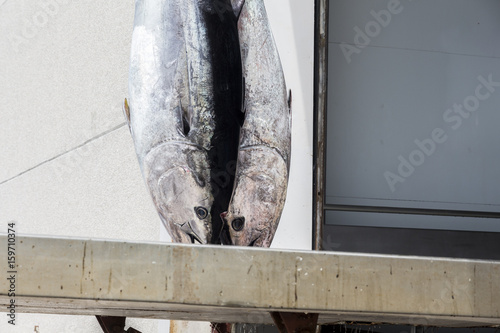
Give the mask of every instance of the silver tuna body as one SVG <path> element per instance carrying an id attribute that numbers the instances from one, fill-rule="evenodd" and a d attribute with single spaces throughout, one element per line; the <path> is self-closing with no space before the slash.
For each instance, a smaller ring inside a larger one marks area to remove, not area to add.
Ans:
<path id="1" fill-rule="evenodd" d="M 241 79 L 241 65 L 228 69 L 230 77 L 217 78 L 214 73 L 213 56 L 219 45 L 210 39 L 211 24 L 217 23 L 217 28 L 222 29 L 215 17 L 220 16 L 211 5 L 211 1 L 159 0 L 137 0 L 136 4 L 129 73 L 129 101 L 125 103 L 125 111 L 128 116 L 129 124 L 142 174 L 163 223 L 175 242 L 192 243 L 209 243 L 218 238 L 218 231 L 214 232 L 212 215 L 217 217 L 221 212 L 213 207 L 221 205 L 221 187 L 213 180 L 213 174 L 217 172 L 219 159 L 236 160 L 237 143 L 232 156 L 222 156 L 217 149 L 221 131 L 228 126 L 228 119 L 221 119 L 229 110 L 220 110 L 225 107 L 219 103 L 220 87 L 228 85 L 224 80 Z M 227 57 L 228 62 L 240 63 L 239 51 L 235 58 Z M 225 94 L 231 96 L 241 94 L 237 89 Z M 233 104 L 242 104 L 236 97 Z M 234 34 L 237 42 L 236 26 L 234 26 Z"/>
<path id="2" fill-rule="evenodd" d="M 235 245 L 269 247 L 276 231 L 286 198 L 290 162 L 291 144 L 291 132 L 290 95 L 288 99 L 281 63 L 268 20 L 263 0 L 246 0 L 243 5 L 238 22 L 238 30 L 245 83 L 245 120 L 241 129 L 234 191 L 227 211 L 221 215 L 225 222 L 226 235 L 229 232 L 230 242 Z"/>

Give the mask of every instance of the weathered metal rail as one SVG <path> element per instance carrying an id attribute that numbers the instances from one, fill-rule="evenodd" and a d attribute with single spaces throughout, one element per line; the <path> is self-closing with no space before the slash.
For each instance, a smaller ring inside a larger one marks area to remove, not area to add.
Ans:
<path id="1" fill-rule="evenodd" d="M 421 257 L 412 257 L 307 251 L 283 251 L 267 249 L 151 243 L 138 243 L 104 240 L 50 238 L 18 236 L 15 241 L 16 263 L 14 275 L 15 297 L 8 297 L 11 281 L 6 278 L 0 279 L 0 297 L 1 311 L 10 311 L 7 307 L 14 298 L 16 312 L 160 318 L 225 322 L 240 322 L 273 324 L 270 312 L 294 312 L 319 314 L 318 322 L 322 324 L 349 321 L 446 326 L 500 326 L 500 262 Z M 7 237 L 0 235 L 0 258 L 6 275 L 11 269 L 7 269 Z"/>

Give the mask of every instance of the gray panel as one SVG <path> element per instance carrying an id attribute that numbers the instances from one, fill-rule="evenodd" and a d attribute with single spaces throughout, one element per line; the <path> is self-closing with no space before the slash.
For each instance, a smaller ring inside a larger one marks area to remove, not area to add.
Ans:
<path id="1" fill-rule="evenodd" d="M 500 183 L 500 138 L 498 134 L 500 94 L 500 63 L 498 47 L 491 34 L 500 35 L 500 2 L 496 1 L 442 1 L 400 2 L 415 9 L 403 11 L 367 46 L 352 54 L 352 61 L 348 64 L 338 41 L 342 41 L 352 34 L 354 26 L 368 21 L 371 9 L 382 8 L 392 2 L 330 1 L 330 38 L 329 51 L 329 65 L 326 203 L 492 211 L 500 211 Z M 470 31 L 459 39 L 448 37 L 451 32 Z M 471 25 L 474 20 L 479 27 L 472 29 Z"/>
<path id="2" fill-rule="evenodd" d="M 379 227 L 424 229 L 466 231 L 489 232 L 500 232 L 500 219 L 486 218 L 457 217 L 453 216 L 435 216 L 423 215 L 401 214 L 375 213 L 363 212 L 331 211 L 326 211 L 325 216 L 325 223 L 330 225 L 345 226 Z M 500 234 L 497 236 L 500 243 Z"/>
<path id="3" fill-rule="evenodd" d="M 492 41 L 497 41 L 500 28 L 499 14 L 500 10 L 500 2 L 496 0 L 444 0 L 439 1 L 431 0 L 372 0 L 368 1 L 356 0 L 330 0 L 329 5 L 330 10 L 328 42 L 337 43 L 332 48 L 340 48 L 340 43 L 376 46 L 381 47 L 411 49 L 447 53 L 498 57 L 500 53 L 500 44 Z M 353 62 L 357 57 L 352 56 Z"/>
<path id="4" fill-rule="evenodd" d="M 500 237 L 498 233 L 492 233 L 418 229 L 365 227 L 326 225 L 325 230 L 328 236 L 323 238 L 323 249 L 327 251 L 352 252 L 421 256 L 479 259 L 484 260 L 500 260 Z"/>

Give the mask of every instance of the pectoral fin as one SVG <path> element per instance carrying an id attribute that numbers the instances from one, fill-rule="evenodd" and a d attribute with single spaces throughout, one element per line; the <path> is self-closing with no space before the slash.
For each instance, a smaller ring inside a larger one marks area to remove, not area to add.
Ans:
<path id="1" fill-rule="evenodd" d="M 292 127 L 292 112 L 291 114 L 292 108 L 292 93 L 291 88 L 289 91 L 287 103 L 289 112 L 288 117 L 289 115 L 289 124 L 290 130 Z"/>
<path id="2" fill-rule="evenodd" d="M 241 108 L 239 113 L 237 117 L 240 127 L 242 127 L 245 120 L 246 107 L 245 94 L 245 77 L 243 77 L 242 80 L 242 89 L 241 104 Z"/>
<path id="3" fill-rule="evenodd" d="M 125 117 L 128 124 L 129 129 L 131 132 L 130 121 L 130 111 L 127 99 L 125 97 L 123 107 L 122 109 Z"/>
<path id="4" fill-rule="evenodd" d="M 290 113 L 291 113 L 292 101 L 292 92 L 290 88 L 288 95 L 287 104 L 288 104 L 289 112 Z"/>
<path id="5" fill-rule="evenodd" d="M 191 129 L 191 125 L 189 119 L 189 115 L 182 106 L 182 102 L 179 99 L 179 103 L 176 109 L 178 113 L 178 116 L 177 121 L 178 119 L 177 127 L 178 133 L 185 137 L 187 137 L 188 136 Z"/>

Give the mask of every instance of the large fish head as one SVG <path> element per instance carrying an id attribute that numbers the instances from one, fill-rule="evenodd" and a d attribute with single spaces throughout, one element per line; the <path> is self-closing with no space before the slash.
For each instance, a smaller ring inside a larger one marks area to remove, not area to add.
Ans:
<path id="1" fill-rule="evenodd" d="M 221 214 L 225 227 L 225 232 L 229 234 L 232 245 L 266 247 L 270 246 L 279 222 L 284 204 L 286 195 L 288 173 L 286 164 L 280 156 L 269 151 L 257 149 L 253 150 L 240 151 L 234 191 L 227 211 Z"/>
<path id="2" fill-rule="evenodd" d="M 206 174 L 208 169 L 203 167 L 203 162 L 196 163 L 193 161 L 201 157 L 202 153 L 192 149 L 186 149 L 180 150 L 176 145 L 171 145 L 165 149 L 154 159 L 153 168 L 148 178 L 148 184 L 155 204 L 162 220 L 167 230 L 175 242 L 207 244 L 212 236 L 211 209 L 213 202 L 213 197 L 210 190 L 210 182 Z"/>
<path id="3" fill-rule="evenodd" d="M 182 233 L 188 236 L 188 242 L 205 244 L 209 242 L 212 233 L 210 212 L 211 204 L 210 195 L 203 190 L 208 186 L 201 183 L 194 171 L 186 167 L 175 167 L 162 174 L 158 181 L 158 185 L 161 201 L 160 205 L 161 209 L 161 213 L 170 226 L 175 229 L 174 234 Z M 182 242 L 186 242 L 186 237 L 182 237 Z"/>

